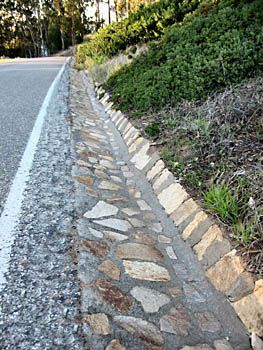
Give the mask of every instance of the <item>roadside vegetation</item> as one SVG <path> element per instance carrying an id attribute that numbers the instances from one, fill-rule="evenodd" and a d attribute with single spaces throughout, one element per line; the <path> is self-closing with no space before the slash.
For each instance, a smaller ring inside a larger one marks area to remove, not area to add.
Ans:
<path id="1" fill-rule="evenodd" d="M 199 6 L 200 0 L 161 0 L 151 5 L 141 5 L 138 11 L 130 13 L 128 17 L 118 22 L 113 23 L 98 30 L 95 34 L 86 36 L 86 42 L 77 47 L 76 61 L 79 67 L 89 68 L 92 64 L 101 64 L 107 59 L 124 52 L 129 48 L 136 51 L 135 45 L 138 45 L 159 39 L 171 25 L 182 22 L 186 15 L 194 11 Z"/>
<path id="2" fill-rule="evenodd" d="M 224 225 L 230 237 L 238 245 L 248 264 L 248 269 L 263 274 L 263 199 L 262 194 L 263 174 L 262 170 L 263 152 L 262 144 L 263 136 L 262 98 L 263 86 L 262 74 L 263 4 L 260 0 L 220 0 L 201 2 L 174 2 L 180 14 L 173 23 L 164 23 L 162 30 L 156 35 L 144 35 L 145 41 L 139 34 L 133 42 L 128 35 L 121 34 L 118 47 L 119 32 L 105 26 L 103 34 L 99 31 L 89 42 L 80 47 L 77 53 L 77 63 L 85 66 L 85 62 L 92 62 L 93 71 L 100 72 L 114 65 L 109 64 L 123 55 L 129 60 L 121 60 L 114 69 L 109 68 L 107 74 L 101 75 L 99 80 L 94 73 L 93 79 L 103 85 L 110 94 L 116 105 L 133 119 L 133 123 L 159 147 L 163 158 L 169 168 L 194 197 Z M 147 41 L 147 50 L 133 57 L 130 51 L 135 45 L 139 45 Z M 98 41 L 97 51 L 89 52 L 96 40 Z M 165 2 L 158 2 L 155 6 L 166 7 Z M 141 27 L 138 19 L 131 25 Z M 105 51 L 100 50 L 101 44 Z"/>

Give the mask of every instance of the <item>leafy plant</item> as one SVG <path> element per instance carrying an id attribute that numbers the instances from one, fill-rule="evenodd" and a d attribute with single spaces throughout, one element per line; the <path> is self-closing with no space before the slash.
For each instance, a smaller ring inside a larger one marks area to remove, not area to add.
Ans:
<path id="1" fill-rule="evenodd" d="M 77 65 L 81 66 L 85 65 L 86 57 L 92 58 L 97 63 L 102 63 L 105 59 L 110 58 L 124 51 L 130 46 L 132 46 L 131 53 L 136 52 L 136 44 L 149 42 L 157 39 L 163 35 L 167 28 L 177 22 L 181 22 L 185 16 L 195 10 L 199 5 L 199 0 L 161 0 L 153 4 L 141 6 L 136 12 L 131 12 L 128 17 L 118 22 L 114 22 L 98 30 L 95 34 L 86 36 L 86 42 L 77 47 L 76 58 Z"/>
<path id="2" fill-rule="evenodd" d="M 262 27 L 263 17 L 263 2 L 259 0 L 248 1 L 222 0 L 204 13 L 200 8 L 179 25 L 170 28 L 160 40 L 151 44 L 149 51 L 140 56 L 129 65 L 124 67 L 109 79 L 105 86 L 111 91 L 113 101 L 119 104 L 121 110 L 136 110 L 142 114 L 151 110 L 157 111 L 168 104 L 173 106 L 184 100 L 205 100 L 208 94 L 223 90 L 226 86 L 237 83 L 262 72 L 262 64 L 263 48 L 261 44 L 263 37 Z"/>
<path id="3" fill-rule="evenodd" d="M 149 136 L 154 137 L 158 135 L 160 131 L 158 126 L 157 123 L 152 123 L 148 125 L 145 129 L 145 131 Z"/>
<path id="4" fill-rule="evenodd" d="M 204 203 L 209 209 L 218 214 L 221 219 L 231 224 L 237 224 L 239 216 L 239 207 L 236 195 L 235 195 L 225 183 L 220 185 L 214 185 L 205 192 L 204 193 Z"/>

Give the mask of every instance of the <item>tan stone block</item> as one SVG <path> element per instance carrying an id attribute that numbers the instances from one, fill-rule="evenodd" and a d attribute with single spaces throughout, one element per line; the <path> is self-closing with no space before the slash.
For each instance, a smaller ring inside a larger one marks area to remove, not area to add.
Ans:
<path id="1" fill-rule="evenodd" d="M 141 170 L 146 166 L 150 159 L 150 157 L 147 153 L 149 149 L 149 143 L 147 143 L 132 157 L 131 162 L 134 163 L 136 168 L 140 170 Z"/>
<path id="2" fill-rule="evenodd" d="M 161 192 L 158 196 L 159 201 L 162 206 L 163 206 L 169 216 L 174 210 L 175 210 L 188 198 L 188 194 L 187 193 L 181 185 L 177 183 L 173 183 Z"/>
<path id="3" fill-rule="evenodd" d="M 198 259 L 198 260 L 202 260 L 203 257 L 207 248 L 216 240 L 219 241 L 223 241 L 223 235 L 220 229 L 217 225 L 212 225 L 208 230 L 203 236 L 200 242 L 193 247 L 193 248 L 197 255 Z"/>
<path id="4" fill-rule="evenodd" d="M 164 169 L 163 171 L 153 184 L 153 189 L 156 194 L 160 193 L 161 190 L 165 188 L 164 187 L 168 185 L 172 182 L 174 178 L 172 173 L 167 169 Z M 167 183 L 168 182 L 170 183 Z"/>
<path id="5" fill-rule="evenodd" d="M 128 147 L 128 151 L 130 154 L 136 151 L 136 149 L 140 147 L 141 144 L 145 142 L 145 139 L 142 137 L 137 138 L 134 142 L 133 141 L 131 145 L 128 144 L 128 141 L 127 143 Z"/>
<path id="6" fill-rule="evenodd" d="M 218 261 L 214 266 L 207 270 L 206 275 L 211 282 L 215 287 L 218 290 L 222 292 L 226 292 L 235 282 L 240 275 L 244 270 L 240 257 L 236 255 L 236 250 L 232 250 L 231 252 L 227 254 Z"/>
<path id="7" fill-rule="evenodd" d="M 249 331 L 250 332 L 255 332 L 258 336 L 262 337 L 263 335 L 263 282 L 262 278 L 261 280 L 257 281 L 254 289 L 254 293 L 247 296 L 233 303 L 232 304 L 236 312 Z"/>
<path id="8" fill-rule="evenodd" d="M 158 160 L 155 164 L 151 169 L 152 170 L 149 170 L 146 176 L 149 181 L 152 181 L 157 175 L 161 173 L 165 167 L 165 165 L 163 161 L 162 160 Z"/>
<path id="9" fill-rule="evenodd" d="M 127 136 L 125 140 L 126 142 L 127 147 L 129 148 L 136 140 L 140 138 L 140 133 L 137 131 L 131 134 L 132 135 Z M 129 153 L 131 153 L 130 150 Z"/>
<path id="10" fill-rule="evenodd" d="M 194 230 L 195 229 L 197 228 L 200 223 L 200 222 L 204 221 L 209 217 L 204 213 L 206 212 L 200 211 L 202 212 L 198 212 L 193 219 L 189 224 L 184 230 L 182 234 L 182 238 L 185 240 L 188 239 Z"/>
<path id="11" fill-rule="evenodd" d="M 195 203 L 193 199 L 190 198 L 190 199 L 181 204 L 178 209 L 175 210 L 170 216 L 174 223 L 179 226 L 184 221 L 199 208 L 197 204 Z"/>

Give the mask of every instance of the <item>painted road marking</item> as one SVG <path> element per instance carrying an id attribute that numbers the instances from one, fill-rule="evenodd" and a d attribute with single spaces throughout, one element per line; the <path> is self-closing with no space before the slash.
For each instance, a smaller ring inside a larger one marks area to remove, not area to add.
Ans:
<path id="1" fill-rule="evenodd" d="M 66 63 L 65 63 L 60 70 L 50 87 L 45 98 L 38 115 L 29 139 L 17 172 L 12 184 L 0 218 L 0 292 L 4 287 L 6 280 L 5 275 L 8 271 L 10 260 L 11 249 L 15 238 L 15 228 L 19 221 L 19 217 L 21 212 L 21 208 L 24 197 L 24 192 L 36 150 L 41 133 L 42 128 L 52 96 L 60 80 L 65 69 Z"/>

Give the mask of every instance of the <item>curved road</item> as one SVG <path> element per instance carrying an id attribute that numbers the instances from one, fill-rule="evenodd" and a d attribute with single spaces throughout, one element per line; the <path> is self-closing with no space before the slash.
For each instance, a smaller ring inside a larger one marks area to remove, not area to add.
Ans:
<path id="1" fill-rule="evenodd" d="M 19 59 L 0 62 L 0 214 L 1 212 L 11 184 L 16 173 L 37 116 L 48 90 L 53 81 L 66 59 L 65 57 L 50 57 L 51 58 L 23 59 Z"/>

